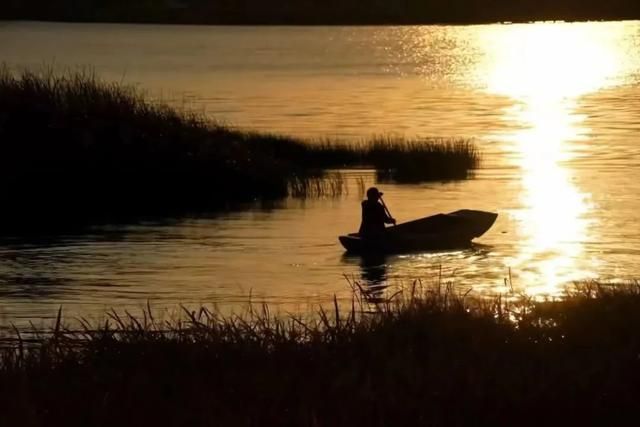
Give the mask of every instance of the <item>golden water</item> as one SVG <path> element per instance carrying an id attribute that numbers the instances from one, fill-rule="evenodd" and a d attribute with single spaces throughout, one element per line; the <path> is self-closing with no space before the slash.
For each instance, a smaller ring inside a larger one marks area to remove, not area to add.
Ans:
<path id="1" fill-rule="evenodd" d="M 640 100 L 640 22 L 402 27 L 204 27 L 15 23 L 0 23 L 0 59 L 14 67 L 38 68 L 45 64 L 61 69 L 89 66 L 104 78 L 140 85 L 153 97 L 201 111 L 217 119 L 243 127 L 309 137 L 360 138 L 383 133 L 423 136 L 475 137 L 484 155 L 483 167 L 472 181 L 404 186 L 383 185 L 387 203 L 399 221 L 464 208 L 496 211 L 501 216 L 473 250 L 388 257 L 379 266 L 364 266 L 359 258 L 344 257 L 336 235 L 358 228 L 360 195 L 355 184 L 360 173 L 349 175 L 350 193 L 338 199 L 288 200 L 274 206 L 171 223 L 99 228 L 85 235 L 33 241 L 6 241 L 0 248 L 0 317 L 3 323 L 50 317 L 60 304 L 75 315 L 99 315 L 105 308 L 142 306 L 148 299 L 159 308 L 194 303 L 242 304 L 250 292 L 254 299 L 296 307 L 349 294 L 344 275 L 364 280 L 394 282 L 443 274 L 462 288 L 483 292 L 506 291 L 504 280 L 511 272 L 514 288 L 533 295 L 555 295 L 575 279 L 595 278 L 622 280 L 638 277 L 635 266 L 640 260 L 640 228 L 638 224 Z"/>

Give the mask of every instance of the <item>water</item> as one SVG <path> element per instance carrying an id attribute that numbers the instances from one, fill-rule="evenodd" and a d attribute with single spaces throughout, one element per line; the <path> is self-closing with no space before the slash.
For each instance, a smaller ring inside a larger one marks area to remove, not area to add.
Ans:
<path id="1" fill-rule="evenodd" d="M 360 258 L 344 257 L 336 235 L 357 229 L 361 196 L 356 179 L 374 184 L 372 173 L 351 171 L 348 176 L 350 192 L 342 197 L 303 201 L 288 200 L 269 206 L 156 224 L 98 227 L 81 236 L 51 236 L 32 241 L 4 239 L 0 245 L 0 324 L 49 321 L 61 305 L 69 316 L 100 317 L 105 310 L 143 307 L 148 300 L 156 309 L 205 303 L 233 309 L 250 299 L 279 305 L 286 310 L 296 310 L 350 294 L 345 277 L 375 283 L 394 283 L 442 275 L 462 289 L 472 288 L 477 293 L 506 291 L 504 279 L 511 274 L 514 289 L 536 296 L 559 295 L 569 282 L 584 279 L 626 280 L 638 277 L 635 267 L 640 260 L 640 229 L 637 225 L 640 155 L 637 139 L 640 128 L 640 21 L 610 23 L 397 27 L 208 27 L 26 23 L 0 23 L 0 59 L 12 67 L 71 69 L 91 67 L 103 78 L 141 86 L 148 95 L 241 127 L 314 138 L 327 136 L 354 139 L 393 132 L 409 136 L 474 137 L 484 154 L 483 167 L 471 181 L 400 186 L 381 184 L 393 215 L 401 221 L 466 207 L 498 212 L 496 225 L 470 250 L 387 257 L 368 267 Z"/>

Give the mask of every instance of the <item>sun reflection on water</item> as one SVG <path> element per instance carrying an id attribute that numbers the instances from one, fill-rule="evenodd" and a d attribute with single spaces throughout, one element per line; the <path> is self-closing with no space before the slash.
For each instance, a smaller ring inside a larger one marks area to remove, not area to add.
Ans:
<path id="1" fill-rule="evenodd" d="M 589 239 L 587 221 L 590 208 L 589 195 L 572 182 L 573 172 L 567 162 L 571 159 L 570 142 L 579 139 L 584 131 L 572 114 L 572 109 L 564 101 L 555 104 L 549 103 L 548 108 L 538 110 L 538 105 L 530 104 L 514 116 L 530 126 L 509 136 L 520 156 L 516 158 L 522 170 L 521 187 L 521 208 L 513 212 L 514 218 L 519 222 L 522 241 L 520 254 L 512 261 L 513 270 L 523 278 L 523 282 L 528 286 L 527 292 L 535 294 L 554 294 L 560 290 L 560 285 L 570 280 L 587 277 L 584 267 L 576 263 L 582 252 L 582 242 Z"/>
<path id="2" fill-rule="evenodd" d="M 480 42 L 485 50 L 484 60 L 477 69 L 478 75 L 486 80 L 486 89 L 489 93 L 507 96 L 515 103 L 504 111 L 504 120 L 513 123 L 517 131 L 496 136 L 512 151 L 512 161 L 522 170 L 520 207 L 513 210 L 510 215 L 519 223 L 520 253 L 511 259 L 511 266 L 518 283 L 525 286 L 524 292 L 534 295 L 558 294 L 566 282 L 592 276 L 588 261 L 583 259 L 583 242 L 593 238 L 590 195 L 582 190 L 574 181 L 576 174 L 571 166 L 577 142 L 588 139 L 589 131 L 584 125 L 585 118 L 576 111 L 580 96 L 599 90 L 612 83 L 611 79 L 624 61 L 624 55 L 604 32 L 608 28 L 576 25 L 535 24 L 512 27 L 508 36 L 491 27 Z"/>

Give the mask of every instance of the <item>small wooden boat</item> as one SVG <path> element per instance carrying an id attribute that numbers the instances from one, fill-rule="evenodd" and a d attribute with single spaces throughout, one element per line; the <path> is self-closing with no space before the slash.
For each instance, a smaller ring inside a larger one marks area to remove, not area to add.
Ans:
<path id="1" fill-rule="evenodd" d="M 388 227 L 382 235 L 373 237 L 363 237 L 356 233 L 339 236 L 339 240 L 346 250 L 351 253 L 398 253 L 425 250 L 452 249 L 470 246 L 472 240 L 484 234 L 494 223 L 497 217 L 496 213 L 473 210 L 460 210 L 446 214 L 439 214 Z"/>

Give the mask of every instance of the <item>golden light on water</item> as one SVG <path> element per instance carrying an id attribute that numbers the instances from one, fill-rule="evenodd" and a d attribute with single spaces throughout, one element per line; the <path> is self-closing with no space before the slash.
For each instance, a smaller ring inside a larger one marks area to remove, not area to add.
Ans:
<path id="1" fill-rule="evenodd" d="M 524 238 L 519 256 L 514 261 L 513 270 L 527 272 L 539 278 L 535 281 L 525 280 L 528 284 L 536 283 L 526 290 L 531 293 L 553 294 L 557 292 L 560 285 L 568 280 L 582 278 L 585 272 L 574 263 L 582 251 L 582 242 L 588 239 L 587 216 L 590 210 L 589 195 L 584 193 L 572 182 L 573 172 L 565 162 L 572 158 L 568 148 L 569 142 L 579 139 L 583 131 L 572 115 L 572 111 L 567 105 L 550 103 L 546 109 L 537 111 L 538 105 L 527 105 L 517 117 L 530 127 L 511 135 L 519 154 L 518 160 L 522 169 L 521 194 L 523 209 L 513 213 L 520 226 L 520 230 Z"/>
<path id="2" fill-rule="evenodd" d="M 512 269 L 526 287 L 525 292 L 535 295 L 558 293 L 565 282 L 590 276 L 583 265 L 576 265 L 583 251 L 583 242 L 591 238 L 588 220 L 591 211 L 590 195 L 582 191 L 574 182 L 575 172 L 571 167 L 577 143 L 587 138 L 589 131 L 584 125 L 584 117 L 577 112 L 577 103 L 580 96 L 600 90 L 610 84 L 624 62 L 624 55 L 605 26 L 536 24 L 510 27 L 507 37 L 494 28 L 489 29 L 481 43 L 486 52 L 478 73 L 486 79 L 486 88 L 490 93 L 507 96 L 513 100 L 513 105 L 504 111 L 504 120 L 512 123 L 520 130 L 498 136 L 512 152 L 513 161 L 522 169 L 521 188 L 521 208 L 511 212 L 518 225 L 521 250 L 511 261 Z"/>
<path id="3" fill-rule="evenodd" d="M 626 55 L 615 42 L 620 39 L 608 27 L 579 24 L 529 24 L 525 25 L 510 26 L 507 34 L 498 27 L 489 27 L 480 42 L 485 50 L 485 59 L 478 71 L 481 78 L 485 78 L 488 91 L 521 99 L 525 98 L 533 102 L 555 101 L 569 97 L 576 97 L 599 90 L 609 83 L 609 79 L 617 75 L 620 67 L 624 65 Z M 615 27 L 622 37 L 621 27 Z"/>

